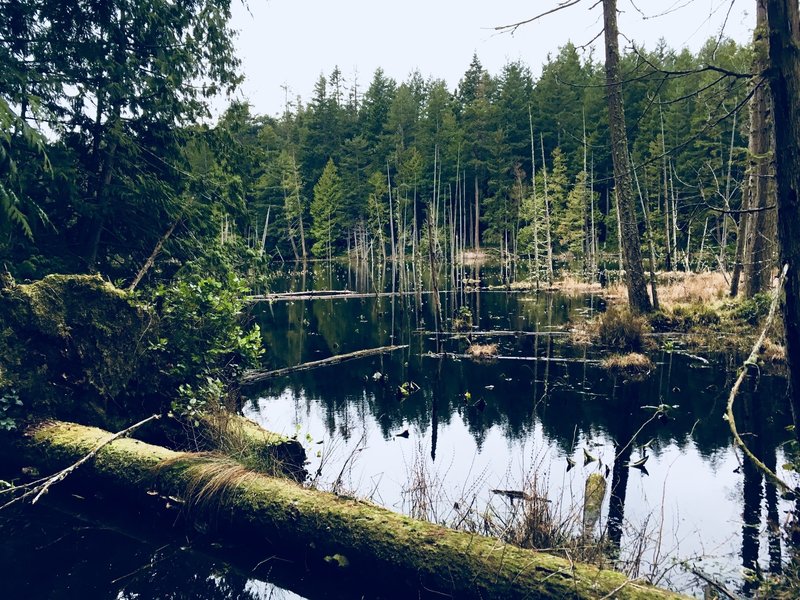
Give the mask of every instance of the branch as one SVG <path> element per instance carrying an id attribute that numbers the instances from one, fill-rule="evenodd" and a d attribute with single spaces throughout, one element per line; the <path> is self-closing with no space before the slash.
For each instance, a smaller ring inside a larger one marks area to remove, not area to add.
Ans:
<path id="1" fill-rule="evenodd" d="M 0 510 L 8 507 L 17 502 L 33 496 L 34 497 L 30 504 L 35 504 L 49 489 L 53 485 L 62 481 L 73 472 L 81 466 L 96 456 L 100 450 L 110 443 L 119 438 L 124 437 L 140 427 L 150 422 L 161 418 L 161 414 L 155 414 L 123 430 L 112 435 L 105 440 L 99 443 L 86 455 L 68 467 L 43 480 L 37 485 L 26 491 L 21 495 L 0 506 Z"/>
<path id="2" fill-rule="evenodd" d="M 756 364 L 757 357 L 764 343 L 767 332 L 775 317 L 780 296 L 788 271 L 788 263 L 783 268 L 778 283 L 773 292 L 773 297 L 769 312 L 762 331 L 745 362 L 737 379 L 732 388 L 728 399 L 726 413 L 723 418 L 728 422 L 735 443 L 760 471 L 784 493 L 795 499 L 798 495 L 798 490 L 792 488 L 781 479 L 750 451 L 742 439 L 737 429 L 733 412 L 733 407 L 736 396 L 748 372 L 748 367 Z"/>
<path id="3" fill-rule="evenodd" d="M 494 27 L 494 30 L 503 32 L 508 31 L 514 33 L 520 26 L 529 24 L 546 16 L 573 6 L 578 4 L 583 0 L 564 0 L 559 5 L 554 8 L 539 14 L 531 18 L 511 24 L 503 25 Z"/>
<path id="4" fill-rule="evenodd" d="M 716 212 L 726 214 L 744 214 L 755 213 L 775 209 L 776 205 L 775 204 L 761 207 L 744 209 L 727 209 L 718 207 L 705 203 L 706 207 L 710 210 Z"/>

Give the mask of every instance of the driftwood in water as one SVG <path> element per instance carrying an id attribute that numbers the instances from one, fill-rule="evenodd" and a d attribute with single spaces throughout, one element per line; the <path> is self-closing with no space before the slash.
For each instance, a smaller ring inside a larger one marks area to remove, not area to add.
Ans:
<path id="1" fill-rule="evenodd" d="M 493 355 L 484 358 L 493 361 L 498 360 L 521 361 L 540 362 L 563 363 L 574 363 L 598 365 L 602 363 L 599 359 L 577 358 L 555 357 L 533 356 L 511 356 Z M 476 357 L 470 354 L 450 353 L 435 353 L 432 352 L 421 355 L 425 358 L 434 358 L 475 359 Z"/>
<path id="2" fill-rule="evenodd" d="M 506 545 L 497 540 L 418 521 L 362 501 L 304 488 L 290 481 L 249 472 L 207 455 L 182 454 L 131 439 L 118 439 L 106 445 L 71 478 L 78 493 L 88 494 L 100 488 L 123 494 L 128 501 L 146 501 L 149 493 L 183 499 L 187 517 L 220 537 L 256 543 L 285 558 L 299 559 L 310 569 L 327 566 L 327 576 L 332 578 L 352 572 L 362 579 L 372 578 L 397 590 L 408 590 L 408 597 L 436 593 L 458 598 L 561 598 L 678 599 L 682 596 L 625 579 L 622 574 L 576 563 L 560 557 Z M 111 434 L 98 429 L 60 422 L 48 422 L 15 439 L 12 455 L 45 472 L 62 469 L 90 452 Z M 339 567 L 331 572 L 332 561 Z"/>
<path id="3" fill-rule="evenodd" d="M 600 516 L 603 502 L 606 493 L 607 485 L 606 479 L 599 473 L 591 473 L 585 481 L 583 518 L 583 528 L 585 536 L 591 534 Z"/>
<path id="4" fill-rule="evenodd" d="M 270 301 L 268 302 L 279 301 L 324 300 L 353 299 L 366 298 L 379 298 L 403 296 L 422 294 L 431 294 L 434 292 L 428 291 L 415 292 L 411 291 L 382 292 L 364 293 L 348 291 L 326 290 L 324 291 L 292 292 L 248 296 L 246 299 L 251 302 Z"/>
<path id="5" fill-rule="evenodd" d="M 246 385 L 295 372 L 331 365 L 354 359 L 378 355 L 392 352 L 403 349 L 408 348 L 408 345 L 394 345 L 357 351 L 333 356 L 323 359 L 289 367 L 268 371 L 249 371 L 244 374 L 241 380 L 241 385 Z"/>

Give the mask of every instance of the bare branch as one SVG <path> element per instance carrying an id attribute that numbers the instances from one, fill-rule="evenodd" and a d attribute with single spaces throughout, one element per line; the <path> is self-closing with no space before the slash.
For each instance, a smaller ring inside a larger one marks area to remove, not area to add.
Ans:
<path id="1" fill-rule="evenodd" d="M 521 26 L 534 22 L 546 16 L 576 5 L 580 3 L 583 0 L 563 0 L 559 5 L 554 8 L 539 14 L 531 18 L 514 23 L 494 27 L 494 30 L 504 32 L 509 31 L 513 33 Z"/>
<path id="2" fill-rule="evenodd" d="M 766 338 L 767 331 L 775 318 L 784 283 L 785 283 L 789 265 L 785 264 L 783 268 L 777 285 L 773 291 L 773 297 L 769 312 L 762 331 L 758 339 L 754 345 L 749 356 L 745 361 L 740 373 L 729 394 L 726 411 L 724 418 L 728 423 L 736 445 L 740 447 L 749 460 L 778 488 L 784 493 L 792 498 L 797 498 L 798 490 L 792 488 L 780 478 L 750 451 L 739 434 L 735 421 L 733 410 L 735 398 L 748 372 L 749 367 L 757 365 L 757 358 Z"/>

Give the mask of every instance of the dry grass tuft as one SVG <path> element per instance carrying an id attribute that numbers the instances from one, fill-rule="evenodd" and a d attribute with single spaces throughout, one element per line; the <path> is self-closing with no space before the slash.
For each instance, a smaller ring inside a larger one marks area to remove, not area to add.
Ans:
<path id="1" fill-rule="evenodd" d="M 673 272 L 664 275 L 659 278 L 658 295 L 662 308 L 669 308 L 677 304 L 711 304 L 725 298 L 728 292 L 729 285 L 722 273 L 716 272 L 690 273 Z"/>
<path id="2" fill-rule="evenodd" d="M 498 353 L 498 343 L 482 344 L 472 343 L 467 349 L 466 353 L 472 358 L 480 360 L 490 359 L 496 357 Z"/>
<path id="3" fill-rule="evenodd" d="M 639 352 L 647 348 L 648 344 L 646 336 L 650 331 L 650 326 L 645 318 L 634 314 L 626 307 L 621 308 L 612 306 L 596 320 L 596 336 L 601 344 L 615 350 Z"/>
<path id="4" fill-rule="evenodd" d="M 211 510 L 230 503 L 237 487 L 258 478 L 260 475 L 248 469 L 238 462 L 227 456 L 216 453 L 194 453 L 192 454 L 183 454 L 159 464 L 159 470 L 174 468 L 181 468 L 189 477 L 184 498 L 187 509 L 204 510 Z"/>
<path id="5" fill-rule="evenodd" d="M 761 351 L 761 357 L 764 362 L 776 364 L 784 364 L 786 361 L 786 349 L 784 345 L 775 342 L 768 338 L 765 341 Z"/>
<path id="6" fill-rule="evenodd" d="M 612 355 L 604 359 L 601 364 L 602 367 L 610 372 L 615 377 L 622 377 L 629 380 L 643 380 L 656 367 L 650 358 L 640 353 L 633 352 L 622 355 Z"/>

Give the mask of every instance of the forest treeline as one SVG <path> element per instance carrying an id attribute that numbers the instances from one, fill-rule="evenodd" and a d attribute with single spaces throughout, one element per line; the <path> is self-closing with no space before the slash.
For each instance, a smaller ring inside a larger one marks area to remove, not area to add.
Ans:
<path id="1" fill-rule="evenodd" d="M 97 271 L 128 283 L 157 252 L 159 269 L 184 260 L 213 243 L 233 244 L 262 259 L 329 258 L 347 253 L 375 259 L 444 256 L 491 246 L 509 256 L 529 258 L 542 276 L 552 275 L 553 260 L 566 259 L 590 277 L 607 262 L 618 263 L 618 234 L 603 63 L 570 43 L 548 58 L 536 79 L 529 66 L 517 60 L 492 75 L 474 55 L 456 89 L 415 72 L 399 83 L 378 68 L 366 86 L 346 78 L 339 69 L 318 78 L 311 99 L 288 99 L 282 116 L 255 115 L 246 102 L 233 102 L 214 126 L 206 125 L 208 97 L 236 85 L 239 76 L 227 26 L 228 3 L 198 1 L 164 12 L 143 3 L 125 2 L 93 23 L 78 11 L 56 4 L 33 9 L 25 3 L 4 3 L 3 72 L 0 76 L 0 258 L 17 278 L 34 278 L 49 272 Z M 662 41 L 653 50 L 629 49 L 620 63 L 641 236 L 652 243 L 657 268 L 729 267 L 734 257 L 738 215 L 727 211 L 740 207 L 748 156 L 751 49 L 727 39 L 711 39 L 696 53 L 674 50 Z"/>

